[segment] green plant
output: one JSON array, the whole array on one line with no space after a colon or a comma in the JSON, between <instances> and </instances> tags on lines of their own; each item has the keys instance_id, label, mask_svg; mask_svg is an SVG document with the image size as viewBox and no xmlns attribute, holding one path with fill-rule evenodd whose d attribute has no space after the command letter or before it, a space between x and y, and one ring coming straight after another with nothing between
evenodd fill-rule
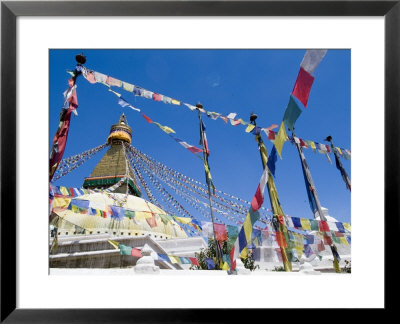
<instances>
[{"instance_id":1,"label":"green plant","mask_svg":"<svg viewBox=\"0 0 400 324\"><path fill-rule=\"evenodd\" d=\"M278 271L276 272L283 271L284 273L285 270L283 266L275 266L273 270L271 271Z\"/></svg>"}]
</instances>

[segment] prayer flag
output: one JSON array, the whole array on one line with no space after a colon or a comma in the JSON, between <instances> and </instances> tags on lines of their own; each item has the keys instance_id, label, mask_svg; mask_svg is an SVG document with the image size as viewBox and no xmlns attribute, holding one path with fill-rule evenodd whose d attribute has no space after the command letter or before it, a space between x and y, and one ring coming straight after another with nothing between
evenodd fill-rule
<instances>
[{"instance_id":1,"label":"prayer flag","mask_svg":"<svg viewBox=\"0 0 400 324\"><path fill-rule=\"evenodd\" d=\"M178 257L172 255L168 255L169 258L171 263L173 264L180 263L180 261Z\"/></svg>"},{"instance_id":2,"label":"prayer flag","mask_svg":"<svg viewBox=\"0 0 400 324\"><path fill-rule=\"evenodd\" d=\"M140 250L135 248L131 248L131 256L134 256L140 258L142 257L141 251Z\"/></svg>"},{"instance_id":3,"label":"prayer flag","mask_svg":"<svg viewBox=\"0 0 400 324\"><path fill-rule=\"evenodd\" d=\"M342 223L344 227L347 231L351 232L351 224L349 223Z\"/></svg>"},{"instance_id":4,"label":"prayer flag","mask_svg":"<svg viewBox=\"0 0 400 324\"><path fill-rule=\"evenodd\" d=\"M291 94L283 119L284 123L285 123L289 130L293 131L294 129L294 125L298 118L302 112L296 101L292 95Z\"/></svg>"},{"instance_id":5,"label":"prayer flag","mask_svg":"<svg viewBox=\"0 0 400 324\"><path fill-rule=\"evenodd\" d=\"M327 221L319 221L319 230L322 232L328 232L330 231Z\"/></svg>"},{"instance_id":6,"label":"prayer flag","mask_svg":"<svg viewBox=\"0 0 400 324\"><path fill-rule=\"evenodd\" d=\"M148 123L153 123L153 122L149 117L142 113L141 112L142 115Z\"/></svg>"},{"instance_id":7,"label":"prayer flag","mask_svg":"<svg viewBox=\"0 0 400 324\"><path fill-rule=\"evenodd\" d=\"M115 206L110 205L109 207L111 208L111 218L114 218L118 220L122 220L124 219L125 209L121 207Z\"/></svg>"},{"instance_id":8,"label":"prayer flag","mask_svg":"<svg viewBox=\"0 0 400 324\"><path fill-rule=\"evenodd\" d=\"M167 262L171 262L170 261L169 257L165 254L157 253L158 257L159 260Z\"/></svg>"},{"instance_id":9,"label":"prayer flag","mask_svg":"<svg viewBox=\"0 0 400 324\"><path fill-rule=\"evenodd\" d=\"M216 236L216 240L219 241L226 241L227 239L227 230L225 224L214 223L214 227Z\"/></svg>"},{"instance_id":10,"label":"prayer flag","mask_svg":"<svg viewBox=\"0 0 400 324\"><path fill-rule=\"evenodd\" d=\"M264 199L264 192L268 179L268 166L266 166L263 173L256 191L255 195L252 200L251 205L252 211L256 211L260 209L263 203Z\"/></svg>"},{"instance_id":11,"label":"prayer flag","mask_svg":"<svg viewBox=\"0 0 400 324\"><path fill-rule=\"evenodd\" d=\"M108 241L115 249L119 249L119 242L111 240L108 240Z\"/></svg>"},{"instance_id":12,"label":"prayer flag","mask_svg":"<svg viewBox=\"0 0 400 324\"><path fill-rule=\"evenodd\" d=\"M153 100L156 101L162 101L162 95L155 93L153 93Z\"/></svg>"},{"instance_id":13,"label":"prayer flag","mask_svg":"<svg viewBox=\"0 0 400 324\"><path fill-rule=\"evenodd\" d=\"M345 233L345 229L342 223L338 222L336 222L336 226L339 232L341 233Z\"/></svg>"},{"instance_id":14,"label":"prayer flag","mask_svg":"<svg viewBox=\"0 0 400 324\"><path fill-rule=\"evenodd\" d=\"M249 124L246 129L245 132L249 133L250 132L255 128L255 125Z\"/></svg>"},{"instance_id":15,"label":"prayer flag","mask_svg":"<svg viewBox=\"0 0 400 324\"><path fill-rule=\"evenodd\" d=\"M293 224L295 228L302 228L302 224L301 223L300 218L294 217L292 217Z\"/></svg>"},{"instance_id":16,"label":"prayer flag","mask_svg":"<svg viewBox=\"0 0 400 324\"><path fill-rule=\"evenodd\" d=\"M173 105L181 105L181 102L178 100L172 99L171 102Z\"/></svg>"},{"instance_id":17,"label":"prayer flag","mask_svg":"<svg viewBox=\"0 0 400 324\"><path fill-rule=\"evenodd\" d=\"M114 86L121 87L122 83L121 81L112 77L108 76L106 80L106 83L111 86Z\"/></svg>"},{"instance_id":18,"label":"prayer flag","mask_svg":"<svg viewBox=\"0 0 400 324\"><path fill-rule=\"evenodd\" d=\"M340 243L344 245L348 245L349 244L345 237L339 237Z\"/></svg>"},{"instance_id":19,"label":"prayer flag","mask_svg":"<svg viewBox=\"0 0 400 324\"><path fill-rule=\"evenodd\" d=\"M318 66L326 54L328 50L315 49L313 50L307 50L304 56L300 66L309 73L313 74L315 70Z\"/></svg>"},{"instance_id":20,"label":"prayer flag","mask_svg":"<svg viewBox=\"0 0 400 324\"><path fill-rule=\"evenodd\" d=\"M170 135L174 140L187 149L193 153L199 153L203 152L203 150L196 147L192 145L191 145L184 141L171 135Z\"/></svg>"},{"instance_id":21,"label":"prayer flag","mask_svg":"<svg viewBox=\"0 0 400 324\"><path fill-rule=\"evenodd\" d=\"M294 96L300 101L302 102L305 107L307 107L307 104L311 87L313 83L314 79L314 77L301 67L292 93L293 97Z\"/></svg>"},{"instance_id":22,"label":"prayer flag","mask_svg":"<svg viewBox=\"0 0 400 324\"><path fill-rule=\"evenodd\" d=\"M215 267L214 260L211 258L207 258L205 259L207 266L207 268L210 270L215 269Z\"/></svg>"},{"instance_id":23,"label":"prayer flag","mask_svg":"<svg viewBox=\"0 0 400 324\"><path fill-rule=\"evenodd\" d=\"M280 157L282 158L281 155L282 149L284 144L287 139L287 135L285 127L283 120L280 126L280 127L280 128L276 137L275 140L274 144Z\"/></svg>"},{"instance_id":24,"label":"prayer flag","mask_svg":"<svg viewBox=\"0 0 400 324\"><path fill-rule=\"evenodd\" d=\"M161 129L168 134L171 133L175 133L175 131L171 128L167 126L163 126L157 122L152 122L155 124Z\"/></svg>"},{"instance_id":25,"label":"prayer flag","mask_svg":"<svg viewBox=\"0 0 400 324\"><path fill-rule=\"evenodd\" d=\"M318 220L310 220L311 227L312 231L319 231L319 224Z\"/></svg>"},{"instance_id":26,"label":"prayer flag","mask_svg":"<svg viewBox=\"0 0 400 324\"><path fill-rule=\"evenodd\" d=\"M131 255L132 249L132 247L121 244L119 244L120 254L123 255Z\"/></svg>"},{"instance_id":27,"label":"prayer flag","mask_svg":"<svg viewBox=\"0 0 400 324\"><path fill-rule=\"evenodd\" d=\"M311 230L310 220L308 219L306 219L300 218L300 221L303 229L306 230Z\"/></svg>"},{"instance_id":28,"label":"prayer flag","mask_svg":"<svg viewBox=\"0 0 400 324\"><path fill-rule=\"evenodd\" d=\"M133 92L134 86L134 85L124 82L122 82L122 85L123 89L129 92Z\"/></svg>"},{"instance_id":29,"label":"prayer flag","mask_svg":"<svg viewBox=\"0 0 400 324\"><path fill-rule=\"evenodd\" d=\"M140 112L140 109L134 107L121 97L120 97L118 101L118 104L122 106L123 107L128 107L132 109Z\"/></svg>"},{"instance_id":30,"label":"prayer flag","mask_svg":"<svg viewBox=\"0 0 400 324\"><path fill-rule=\"evenodd\" d=\"M277 161L276 147L274 146L273 145L271 152L271 153L268 158L267 165L268 169L269 169L273 176L275 176L275 165Z\"/></svg>"},{"instance_id":31,"label":"prayer flag","mask_svg":"<svg viewBox=\"0 0 400 324\"><path fill-rule=\"evenodd\" d=\"M193 265L200 266L199 262L198 262L197 258L193 257L189 257L189 259Z\"/></svg>"},{"instance_id":32,"label":"prayer flag","mask_svg":"<svg viewBox=\"0 0 400 324\"><path fill-rule=\"evenodd\" d=\"M156 227L157 225L157 223L154 215L152 213L152 216L148 218L146 218L146 220L150 227Z\"/></svg>"}]
</instances>

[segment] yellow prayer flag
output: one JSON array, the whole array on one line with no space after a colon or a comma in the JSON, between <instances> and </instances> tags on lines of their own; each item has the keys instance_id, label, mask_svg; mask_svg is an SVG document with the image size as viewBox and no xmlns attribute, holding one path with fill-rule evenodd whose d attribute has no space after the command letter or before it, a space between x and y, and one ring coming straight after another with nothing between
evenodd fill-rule
<instances>
[{"instance_id":1,"label":"yellow prayer flag","mask_svg":"<svg viewBox=\"0 0 400 324\"><path fill-rule=\"evenodd\" d=\"M249 124L245 131L246 132L248 133L252 131L255 127L255 125Z\"/></svg>"},{"instance_id":2,"label":"yellow prayer flag","mask_svg":"<svg viewBox=\"0 0 400 324\"><path fill-rule=\"evenodd\" d=\"M309 141L311 148L315 151L316 150L316 146L314 142L313 141Z\"/></svg>"},{"instance_id":3,"label":"yellow prayer flag","mask_svg":"<svg viewBox=\"0 0 400 324\"><path fill-rule=\"evenodd\" d=\"M348 245L348 242L346 238L344 237L339 237L340 243L344 245Z\"/></svg>"},{"instance_id":4,"label":"yellow prayer flag","mask_svg":"<svg viewBox=\"0 0 400 324\"><path fill-rule=\"evenodd\" d=\"M300 221L303 229L306 230L311 230L311 228L310 221L307 219L300 218Z\"/></svg>"},{"instance_id":5,"label":"yellow prayer flag","mask_svg":"<svg viewBox=\"0 0 400 324\"><path fill-rule=\"evenodd\" d=\"M252 225L249 211L243 224L243 226L247 243L248 244L249 244L251 240L252 230Z\"/></svg>"},{"instance_id":6,"label":"yellow prayer flag","mask_svg":"<svg viewBox=\"0 0 400 324\"><path fill-rule=\"evenodd\" d=\"M53 208L57 208L55 207L62 208L68 208L69 204L70 204L71 198L67 198L57 197L53 199Z\"/></svg>"},{"instance_id":7,"label":"yellow prayer flag","mask_svg":"<svg viewBox=\"0 0 400 324\"><path fill-rule=\"evenodd\" d=\"M300 259L303 253L303 249L305 248L298 246L296 246L296 250L298 258L299 259Z\"/></svg>"},{"instance_id":8,"label":"yellow prayer flag","mask_svg":"<svg viewBox=\"0 0 400 324\"><path fill-rule=\"evenodd\" d=\"M350 223L343 223L344 228L349 231L351 231L351 227Z\"/></svg>"},{"instance_id":9,"label":"yellow prayer flag","mask_svg":"<svg viewBox=\"0 0 400 324\"><path fill-rule=\"evenodd\" d=\"M222 267L222 270L229 270L229 266L227 262L225 262Z\"/></svg>"},{"instance_id":10,"label":"yellow prayer flag","mask_svg":"<svg viewBox=\"0 0 400 324\"><path fill-rule=\"evenodd\" d=\"M122 82L123 89L130 92L133 92L134 88L134 85L124 82Z\"/></svg>"},{"instance_id":11,"label":"yellow prayer flag","mask_svg":"<svg viewBox=\"0 0 400 324\"><path fill-rule=\"evenodd\" d=\"M157 122L152 122L155 124L161 129L168 134L171 133L175 133L175 131L171 128L167 126L163 126Z\"/></svg>"},{"instance_id":12,"label":"yellow prayer flag","mask_svg":"<svg viewBox=\"0 0 400 324\"><path fill-rule=\"evenodd\" d=\"M247 246L241 251L240 256L242 258L247 258L248 254L248 250Z\"/></svg>"},{"instance_id":13,"label":"yellow prayer flag","mask_svg":"<svg viewBox=\"0 0 400 324\"><path fill-rule=\"evenodd\" d=\"M111 240L108 240L108 241L115 249L119 249L119 242Z\"/></svg>"},{"instance_id":14,"label":"yellow prayer flag","mask_svg":"<svg viewBox=\"0 0 400 324\"><path fill-rule=\"evenodd\" d=\"M180 105L181 104L179 100L172 99L171 103L175 105Z\"/></svg>"},{"instance_id":15,"label":"yellow prayer flag","mask_svg":"<svg viewBox=\"0 0 400 324\"><path fill-rule=\"evenodd\" d=\"M338 147L336 147L336 149L340 155L344 155L343 154L340 148Z\"/></svg>"},{"instance_id":16,"label":"yellow prayer flag","mask_svg":"<svg viewBox=\"0 0 400 324\"><path fill-rule=\"evenodd\" d=\"M178 257L170 255L168 255L169 259L170 259L171 263L175 264L176 263L180 263L180 261Z\"/></svg>"},{"instance_id":17,"label":"yellow prayer flag","mask_svg":"<svg viewBox=\"0 0 400 324\"><path fill-rule=\"evenodd\" d=\"M190 221L192 221L190 217L175 217L175 219L179 222L183 224L188 224L192 222Z\"/></svg>"},{"instance_id":18,"label":"yellow prayer flag","mask_svg":"<svg viewBox=\"0 0 400 324\"><path fill-rule=\"evenodd\" d=\"M248 125L249 123L240 118L238 121L241 121L239 122L243 125Z\"/></svg>"},{"instance_id":19,"label":"yellow prayer flag","mask_svg":"<svg viewBox=\"0 0 400 324\"><path fill-rule=\"evenodd\" d=\"M275 140L274 144L279 155L282 159L281 155L282 149L284 144L287 139L287 135L285 127L283 120L280 126L280 127L280 128L276 137Z\"/></svg>"},{"instance_id":20,"label":"yellow prayer flag","mask_svg":"<svg viewBox=\"0 0 400 324\"><path fill-rule=\"evenodd\" d=\"M66 187L62 186L60 188L61 193L66 196L69 196L70 195Z\"/></svg>"}]
</instances>

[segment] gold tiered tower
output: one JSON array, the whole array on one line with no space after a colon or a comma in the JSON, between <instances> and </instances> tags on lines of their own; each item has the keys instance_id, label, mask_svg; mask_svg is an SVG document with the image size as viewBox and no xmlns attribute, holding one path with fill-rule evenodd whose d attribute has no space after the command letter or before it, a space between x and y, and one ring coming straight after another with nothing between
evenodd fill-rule
<instances>
[{"instance_id":1,"label":"gold tiered tower","mask_svg":"<svg viewBox=\"0 0 400 324\"><path fill-rule=\"evenodd\" d=\"M114 192L119 193L126 193L128 189L128 194L141 197L141 194L136 183L133 171L126 158L124 143L130 144L132 137L132 130L127 123L126 116L122 114L118 123L111 126L110 133L107 140L110 147L104 156L94 169L89 177L84 179L83 187L89 189L105 189L113 185L126 176L128 180L124 184L117 188Z\"/></svg>"}]
</instances>

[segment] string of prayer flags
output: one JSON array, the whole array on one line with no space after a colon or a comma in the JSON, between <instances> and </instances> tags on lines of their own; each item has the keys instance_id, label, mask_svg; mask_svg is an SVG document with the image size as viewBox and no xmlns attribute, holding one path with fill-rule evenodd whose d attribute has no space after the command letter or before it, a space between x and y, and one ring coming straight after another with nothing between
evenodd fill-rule
<instances>
[{"instance_id":1,"label":"string of prayer flags","mask_svg":"<svg viewBox=\"0 0 400 324\"><path fill-rule=\"evenodd\" d=\"M67 141L69 130L71 117L71 113L77 109L78 105L76 90L75 77L68 80L69 87L64 93L64 105L61 110L58 128L55 135L53 139L52 147L49 164L49 181L51 181L64 153Z\"/></svg>"},{"instance_id":2,"label":"string of prayer flags","mask_svg":"<svg viewBox=\"0 0 400 324\"><path fill-rule=\"evenodd\" d=\"M302 112L302 111L296 102L295 98L291 94L288 105L285 112L283 119L283 121L291 132L294 130L294 125L298 118Z\"/></svg>"},{"instance_id":3,"label":"string of prayer flags","mask_svg":"<svg viewBox=\"0 0 400 324\"><path fill-rule=\"evenodd\" d=\"M149 123L153 123L157 125L158 127L171 136L174 140L187 149L191 152L194 153L200 153L204 151L200 149L192 145L191 145L184 141L178 138L171 135L171 133L175 133L175 131L171 128L167 126L163 126L160 124L156 122L155 122L143 113L141 113L145 120Z\"/></svg>"},{"instance_id":4,"label":"string of prayer flags","mask_svg":"<svg viewBox=\"0 0 400 324\"><path fill-rule=\"evenodd\" d=\"M250 207L244 222L240 230L237 238L233 247L230 253L231 267L232 272L236 267L236 260L239 255L242 257L247 257L247 253L248 251L247 247L250 243L251 245L252 230L255 223L260 219L260 215L258 211L253 209L253 207Z\"/></svg>"},{"instance_id":5,"label":"string of prayer flags","mask_svg":"<svg viewBox=\"0 0 400 324\"><path fill-rule=\"evenodd\" d=\"M187 149L191 152L194 153L199 153L203 152L203 150L192 145L191 145L184 141L176 137L174 137L170 135L174 140Z\"/></svg>"},{"instance_id":6,"label":"string of prayer flags","mask_svg":"<svg viewBox=\"0 0 400 324\"><path fill-rule=\"evenodd\" d=\"M287 141L287 135L284 123L282 120L278 133L275 138L274 144L279 155L282 158L281 154L284 143Z\"/></svg>"},{"instance_id":7,"label":"string of prayer flags","mask_svg":"<svg viewBox=\"0 0 400 324\"><path fill-rule=\"evenodd\" d=\"M139 249L138 249L128 246L125 245L113 240L108 240L108 241L115 249L119 249L121 255L129 255L134 256L140 258L142 257L142 255Z\"/></svg>"},{"instance_id":8,"label":"string of prayer flags","mask_svg":"<svg viewBox=\"0 0 400 324\"><path fill-rule=\"evenodd\" d=\"M347 173L343 167L335 151L334 151L336 166L338 170L339 170L346 185L346 188L350 190L351 192L351 182L347 174Z\"/></svg>"}]
</instances>

